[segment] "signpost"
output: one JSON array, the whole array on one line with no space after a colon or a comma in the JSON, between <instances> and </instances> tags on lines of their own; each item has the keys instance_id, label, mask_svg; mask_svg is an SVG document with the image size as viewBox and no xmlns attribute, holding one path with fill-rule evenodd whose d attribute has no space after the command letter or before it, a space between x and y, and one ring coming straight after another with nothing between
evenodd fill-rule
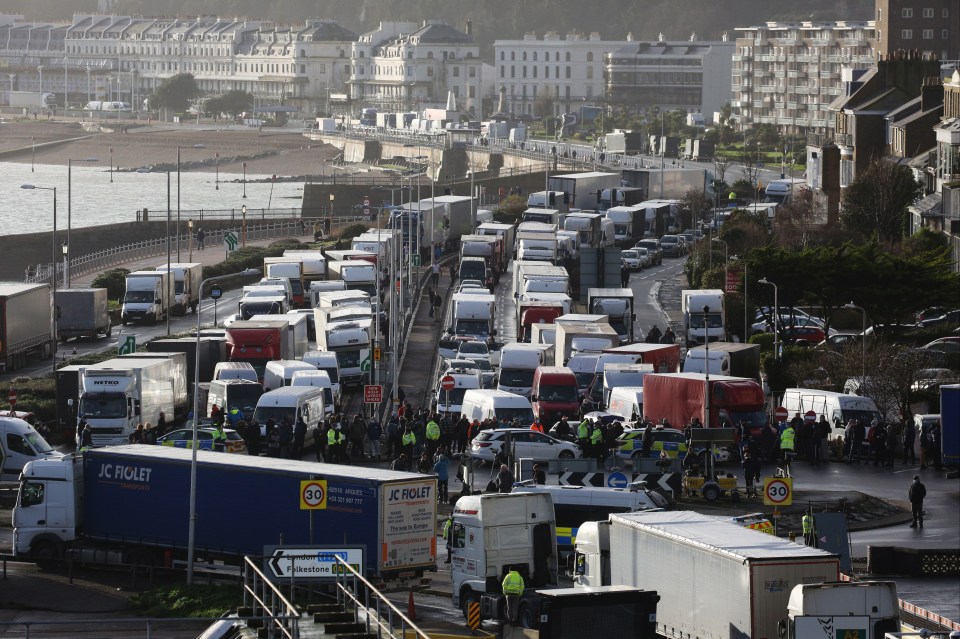
<instances>
[{"instance_id":1,"label":"signpost","mask_svg":"<svg viewBox=\"0 0 960 639\"><path fill-rule=\"evenodd\" d=\"M127 335L122 342L118 343L118 355L132 354L136 352L136 339L135 335Z\"/></svg>"},{"instance_id":2,"label":"signpost","mask_svg":"<svg viewBox=\"0 0 960 639\"><path fill-rule=\"evenodd\" d=\"M781 406L776 409L774 414L777 421L785 421L788 417L789 414L787 409Z\"/></svg>"},{"instance_id":3,"label":"signpost","mask_svg":"<svg viewBox=\"0 0 960 639\"><path fill-rule=\"evenodd\" d=\"M764 479L764 490L763 495L764 501L764 505L771 505L775 507L771 518L774 523L774 535L776 535L778 522L780 515L779 506L787 506L792 504L792 478L768 477Z\"/></svg>"},{"instance_id":4,"label":"signpost","mask_svg":"<svg viewBox=\"0 0 960 639\"><path fill-rule=\"evenodd\" d=\"M815 422L816 418L816 413L812 410L808 410L804 415L804 421L811 423Z\"/></svg>"},{"instance_id":5,"label":"signpost","mask_svg":"<svg viewBox=\"0 0 960 639\"><path fill-rule=\"evenodd\" d=\"M264 568L266 573L275 580L285 579L299 581L325 581L334 579L345 572L345 567L336 560L341 559L362 575L364 571L363 547L340 547L334 546L322 547L300 546L267 546L265 550Z\"/></svg>"},{"instance_id":6,"label":"signpost","mask_svg":"<svg viewBox=\"0 0 960 639\"><path fill-rule=\"evenodd\" d=\"M449 375L447 375L442 378L440 383L441 389L445 391L445 404L446 408L445 412L449 414L449 400L450 402L449 394L456 386L456 379Z\"/></svg>"},{"instance_id":7,"label":"signpost","mask_svg":"<svg viewBox=\"0 0 960 639\"><path fill-rule=\"evenodd\" d=\"M326 509L327 505L327 484L326 480L314 479L309 480L302 480L300 483L300 510L319 510Z\"/></svg>"},{"instance_id":8,"label":"signpost","mask_svg":"<svg viewBox=\"0 0 960 639\"><path fill-rule=\"evenodd\" d=\"M237 245L239 240L235 232L231 231L225 231L224 234L224 244L226 249L225 252L227 254L232 251L236 250Z\"/></svg>"},{"instance_id":9,"label":"signpost","mask_svg":"<svg viewBox=\"0 0 960 639\"><path fill-rule=\"evenodd\" d=\"M380 404L383 399L383 385L364 385L364 402L370 404Z\"/></svg>"}]
</instances>

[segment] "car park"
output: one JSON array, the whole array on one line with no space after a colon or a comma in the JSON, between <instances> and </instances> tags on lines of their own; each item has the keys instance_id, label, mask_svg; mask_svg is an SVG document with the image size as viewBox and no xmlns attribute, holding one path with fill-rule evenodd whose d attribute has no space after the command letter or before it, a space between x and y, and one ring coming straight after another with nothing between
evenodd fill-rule
<instances>
[{"instance_id":1,"label":"car park","mask_svg":"<svg viewBox=\"0 0 960 639\"><path fill-rule=\"evenodd\" d=\"M572 459L582 457L582 452L576 444L564 441L528 428L504 428L493 430L484 430L475 438L471 447L471 457L482 462L492 463L509 436L511 448L516 459L530 458L539 461L547 461L557 459Z\"/></svg>"},{"instance_id":2,"label":"car park","mask_svg":"<svg viewBox=\"0 0 960 639\"><path fill-rule=\"evenodd\" d=\"M193 431L192 426L171 431L157 439L157 445L168 446L180 448L192 448L193 438ZM242 454L246 452L246 444L238 431L228 428L223 428L226 437L225 452ZM197 433L198 450L214 450L214 434L216 429L211 426L198 426Z\"/></svg>"}]
</instances>

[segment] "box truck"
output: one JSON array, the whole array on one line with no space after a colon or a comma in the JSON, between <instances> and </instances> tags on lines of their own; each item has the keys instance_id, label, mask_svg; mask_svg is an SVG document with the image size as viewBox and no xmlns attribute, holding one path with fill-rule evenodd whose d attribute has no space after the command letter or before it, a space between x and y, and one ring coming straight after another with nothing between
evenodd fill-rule
<instances>
[{"instance_id":1,"label":"box truck","mask_svg":"<svg viewBox=\"0 0 960 639\"><path fill-rule=\"evenodd\" d=\"M290 283L292 296L292 307L297 308L302 308L306 305L304 291L304 279L302 259L298 256L285 256L279 257L265 257L263 275L269 278L278 277L286 279Z\"/></svg>"},{"instance_id":2,"label":"box truck","mask_svg":"<svg viewBox=\"0 0 960 639\"><path fill-rule=\"evenodd\" d=\"M138 271L130 273L126 276L126 286L121 313L121 320L123 325L133 322L146 322L155 323L165 319L170 307L170 297L173 287L168 285L168 272L155 271Z\"/></svg>"},{"instance_id":3,"label":"box truck","mask_svg":"<svg viewBox=\"0 0 960 639\"><path fill-rule=\"evenodd\" d=\"M173 277L173 296L170 302L171 312L178 315L184 315L188 308L194 314L199 303L200 293L200 286L203 280L202 271L204 266L200 263L171 263L168 268L168 264L162 264L156 267L157 271L170 272Z\"/></svg>"},{"instance_id":4,"label":"box truck","mask_svg":"<svg viewBox=\"0 0 960 639\"><path fill-rule=\"evenodd\" d=\"M55 94L47 92L31 91L7 91L7 105L11 107L46 110L44 109L56 108Z\"/></svg>"},{"instance_id":5,"label":"box truck","mask_svg":"<svg viewBox=\"0 0 960 639\"><path fill-rule=\"evenodd\" d=\"M669 374L649 374L644 377L643 386L644 415L656 424L665 418L671 427L680 428L691 421L692 417L699 417L706 428L726 427L731 429L741 424L754 432L759 432L767 423L765 408L765 397L761 386L752 379L719 375L709 375L710 399L710 413L708 419L704 417L706 376L699 373L673 373Z\"/></svg>"},{"instance_id":6,"label":"box truck","mask_svg":"<svg viewBox=\"0 0 960 639\"><path fill-rule=\"evenodd\" d=\"M188 383L192 385L195 376L201 383L211 381L217 364L226 360L226 347L225 338L213 337L201 337L199 341L199 354L197 349L198 341L195 337L176 338L158 339L147 342L146 348L149 353L182 353L186 355L187 377ZM199 369L195 369L199 357ZM199 376L195 375L196 370L199 370Z\"/></svg>"},{"instance_id":7,"label":"box truck","mask_svg":"<svg viewBox=\"0 0 960 639\"><path fill-rule=\"evenodd\" d=\"M276 544L339 548L345 541L362 548L365 563L362 572L371 578L390 579L435 569L436 539L436 478L421 475L369 468L340 466L294 460L224 454L199 449L196 470L198 490L195 512L200 513L195 530L195 560L203 561L223 560L236 565L245 555L263 556L265 546ZM191 457L195 451L165 446L125 446L94 450L56 460L39 460L26 465L14 514L14 554L23 559L48 561L64 557L94 563L129 563L167 566L172 559L184 559L189 542ZM306 510L301 507L306 482L318 485L319 509ZM225 497L224 488L243 497L243 503Z\"/></svg>"},{"instance_id":8,"label":"box truck","mask_svg":"<svg viewBox=\"0 0 960 639\"><path fill-rule=\"evenodd\" d=\"M700 290L681 290L681 309L683 316L683 328L686 341L689 346L695 346L706 341L723 341L725 334L726 319L725 315L724 292L719 289L704 289Z\"/></svg>"},{"instance_id":9,"label":"box truck","mask_svg":"<svg viewBox=\"0 0 960 639\"><path fill-rule=\"evenodd\" d=\"M636 315L634 309L634 294L631 288L588 288L587 303L587 314L607 315L611 326L618 334L622 343L626 344L635 341L635 331L634 327Z\"/></svg>"},{"instance_id":10,"label":"box truck","mask_svg":"<svg viewBox=\"0 0 960 639\"><path fill-rule=\"evenodd\" d=\"M88 337L95 340L101 334L109 338L113 332L108 310L107 289L103 288L72 288L57 291L57 305L61 311L57 321L58 338L64 342L71 338L77 338Z\"/></svg>"},{"instance_id":11,"label":"box truck","mask_svg":"<svg viewBox=\"0 0 960 639\"><path fill-rule=\"evenodd\" d=\"M258 376L258 380L262 382L266 362L272 360L283 359L289 351L289 331L286 325L282 325L278 323L241 320L233 323L226 328L226 355L229 362L248 362L253 366Z\"/></svg>"},{"instance_id":12,"label":"box truck","mask_svg":"<svg viewBox=\"0 0 960 639\"><path fill-rule=\"evenodd\" d=\"M602 189L621 187L621 178L620 173L594 171L570 174L552 175L548 176L548 189L564 192L569 198L568 202L571 208L575 207L585 211L596 210Z\"/></svg>"},{"instance_id":13,"label":"box truck","mask_svg":"<svg viewBox=\"0 0 960 639\"><path fill-rule=\"evenodd\" d=\"M717 374L748 378L760 382L760 346L756 344L735 343L727 342L711 342L708 347L700 346L689 349L686 354L683 368L684 372L688 372ZM709 369L705 366L709 355Z\"/></svg>"},{"instance_id":14,"label":"box truck","mask_svg":"<svg viewBox=\"0 0 960 639\"><path fill-rule=\"evenodd\" d=\"M51 294L49 285L39 284L1 283L0 288L0 370L6 371L15 370L26 366L28 359L33 356L48 357L52 355L54 348L54 336L52 330Z\"/></svg>"}]
</instances>

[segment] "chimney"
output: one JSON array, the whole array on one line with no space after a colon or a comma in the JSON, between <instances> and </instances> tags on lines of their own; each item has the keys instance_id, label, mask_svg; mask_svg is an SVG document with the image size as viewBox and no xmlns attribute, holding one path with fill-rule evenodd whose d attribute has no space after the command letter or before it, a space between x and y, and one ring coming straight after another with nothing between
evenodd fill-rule
<instances>
[{"instance_id":1,"label":"chimney","mask_svg":"<svg viewBox=\"0 0 960 639\"><path fill-rule=\"evenodd\" d=\"M465 32L467 36L471 36L473 35L472 30L472 22L471 18L466 20L465 28Z\"/></svg>"},{"instance_id":2,"label":"chimney","mask_svg":"<svg viewBox=\"0 0 960 639\"><path fill-rule=\"evenodd\" d=\"M943 104L944 100L944 88L938 77L933 77L929 76L924 78L920 93L921 101L921 112L925 112Z\"/></svg>"}]
</instances>

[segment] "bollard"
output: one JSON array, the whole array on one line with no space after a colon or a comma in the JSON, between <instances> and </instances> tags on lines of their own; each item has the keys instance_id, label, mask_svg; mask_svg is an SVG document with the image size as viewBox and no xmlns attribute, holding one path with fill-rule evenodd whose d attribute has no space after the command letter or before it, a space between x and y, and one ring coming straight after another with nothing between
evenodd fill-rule
<instances>
[{"instance_id":1,"label":"bollard","mask_svg":"<svg viewBox=\"0 0 960 639\"><path fill-rule=\"evenodd\" d=\"M795 542L797 537L796 532L792 531L788 533L789 540L792 542Z\"/></svg>"}]
</instances>

